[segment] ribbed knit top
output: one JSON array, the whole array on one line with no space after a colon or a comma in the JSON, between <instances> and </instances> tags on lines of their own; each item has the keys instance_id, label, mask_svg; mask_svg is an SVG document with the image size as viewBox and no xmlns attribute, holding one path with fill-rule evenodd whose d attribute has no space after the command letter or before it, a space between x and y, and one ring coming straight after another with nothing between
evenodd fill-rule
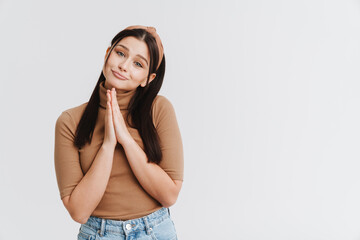
<instances>
[{"instance_id":1,"label":"ribbed knit top","mask_svg":"<svg viewBox=\"0 0 360 240\"><path fill-rule=\"evenodd\" d=\"M128 109L128 105L133 95L135 94L136 90L126 91L117 89L116 92L117 97L117 101L121 110L126 110ZM105 82L103 80L99 85L99 86L100 106L105 109L106 109L107 98L106 93L107 90L104 85Z\"/></svg>"},{"instance_id":2,"label":"ribbed knit top","mask_svg":"<svg viewBox=\"0 0 360 240\"><path fill-rule=\"evenodd\" d=\"M76 128L87 105L87 102L75 107L63 111L58 118L55 125L55 143L54 156L56 175L61 199L66 196L70 195L74 189L88 171L95 157L103 142L104 136L104 119L106 111L106 89L101 81L99 88L100 103L98 115L91 143L84 145L80 150L73 145ZM118 143L115 149L112 169L110 175L109 181L102 199L91 215L93 216L117 220L127 220L142 217L155 211L162 207L160 203L149 195L142 187L132 171L125 154L123 147ZM174 109L170 101L165 97L161 95L157 95L152 104L152 113L154 125L159 135L160 141L160 145L163 156L162 160L159 166L174 180L183 180L184 165L182 140ZM123 91L117 90L117 99L121 112L124 117L127 112L129 102L135 91ZM144 148L142 140L137 129L129 127L127 123L128 131L143 150Z\"/></svg>"}]
</instances>

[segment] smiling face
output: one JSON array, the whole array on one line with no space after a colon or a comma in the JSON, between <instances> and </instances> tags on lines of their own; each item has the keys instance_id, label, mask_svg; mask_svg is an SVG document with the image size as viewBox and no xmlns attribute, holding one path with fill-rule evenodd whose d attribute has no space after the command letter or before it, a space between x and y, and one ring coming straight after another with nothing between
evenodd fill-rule
<instances>
[{"instance_id":1,"label":"smiling face","mask_svg":"<svg viewBox=\"0 0 360 240\"><path fill-rule=\"evenodd\" d=\"M111 52L109 57L107 61L103 67L103 73L106 79L104 85L107 89L111 89L113 87L118 90L122 90L127 91L135 89L140 85L145 88L150 65L150 56L148 48L145 42L137 39L137 38L130 36L124 38L118 42ZM149 83L155 78L156 74L152 73L149 79ZM110 47L106 50L105 61L108 54Z\"/></svg>"}]
</instances>

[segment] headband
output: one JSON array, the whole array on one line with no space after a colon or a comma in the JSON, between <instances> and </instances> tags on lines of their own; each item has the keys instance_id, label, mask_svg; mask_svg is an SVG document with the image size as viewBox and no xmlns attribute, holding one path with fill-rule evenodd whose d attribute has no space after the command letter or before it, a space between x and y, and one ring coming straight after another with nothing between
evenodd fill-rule
<instances>
[{"instance_id":1,"label":"headband","mask_svg":"<svg viewBox=\"0 0 360 240\"><path fill-rule=\"evenodd\" d=\"M150 26L149 27L140 25L132 25L134 26L130 26L124 29L125 30L130 29L128 30L135 29L143 29L150 33L155 39L156 41L159 52L159 61L156 70L158 69L160 65L163 58L163 46L160 38L158 34L157 33L155 28Z\"/></svg>"}]
</instances>

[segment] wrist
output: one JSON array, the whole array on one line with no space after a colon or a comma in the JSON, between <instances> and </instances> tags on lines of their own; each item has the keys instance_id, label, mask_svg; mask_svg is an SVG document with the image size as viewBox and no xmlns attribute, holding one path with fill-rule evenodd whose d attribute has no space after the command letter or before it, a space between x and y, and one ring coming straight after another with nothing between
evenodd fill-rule
<instances>
[{"instance_id":1,"label":"wrist","mask_svg":"<svg viewBox=\"0 0 360 240\"><path fill-rule=\"evenodd\" d=\"M121 143L120 143L124 148L129 145L136 143L136 142L129 133L129 136L123 139Z\"/></svg>"},{"instance_id":2,"label":"wrist","mask_svg":"<svg viewBox=\"0 0 360 240\"><path fill-rule=\"evenodd\" d=\"M127 131L121 134L121 136L117 135L117 141L119 144L124 145L134 140L133 139L133 138L128 130Z\"/></svg>"},{"instance_id":3,"label":"wrist","mask_svg":"<svg viewBox=\"0 0 360 240\"><path fill-rule=\"evenodd\" d=\"M106 142L104 141L101 147L102 148L109 151L112 150L114 150L116 146L116 142L114 143Z\"/></svg>"}]
</instances>

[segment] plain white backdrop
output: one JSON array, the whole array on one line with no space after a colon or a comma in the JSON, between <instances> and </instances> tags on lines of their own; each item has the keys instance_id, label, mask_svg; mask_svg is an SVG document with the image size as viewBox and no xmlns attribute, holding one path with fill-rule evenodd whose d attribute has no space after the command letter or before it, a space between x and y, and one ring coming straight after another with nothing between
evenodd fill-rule
<instances>
[{"instance_id":1,"label":"plain white backdrop","mask_svg":"<svg viewBox=\"0 0 360 240\"><path fill-rule=\"evenodd\" d=\"M155 26L162 40L167 63L165 78L160 94L166 96L174 105L183 140L185 161L184 184L177 202L170 209L180 240L209 239L272 240L360 240L360 82L360 4L358 0L308 0L288 1L282 0L194 1L90 1L0 0L0 73L1 85L0 218L0 239L75 239L80 225L72 220L61 202L57 186L53 158L55 121L62 111L88 101L101 71L106 49L115 35L129 25Z\"/></svg>"}]
</instances>

